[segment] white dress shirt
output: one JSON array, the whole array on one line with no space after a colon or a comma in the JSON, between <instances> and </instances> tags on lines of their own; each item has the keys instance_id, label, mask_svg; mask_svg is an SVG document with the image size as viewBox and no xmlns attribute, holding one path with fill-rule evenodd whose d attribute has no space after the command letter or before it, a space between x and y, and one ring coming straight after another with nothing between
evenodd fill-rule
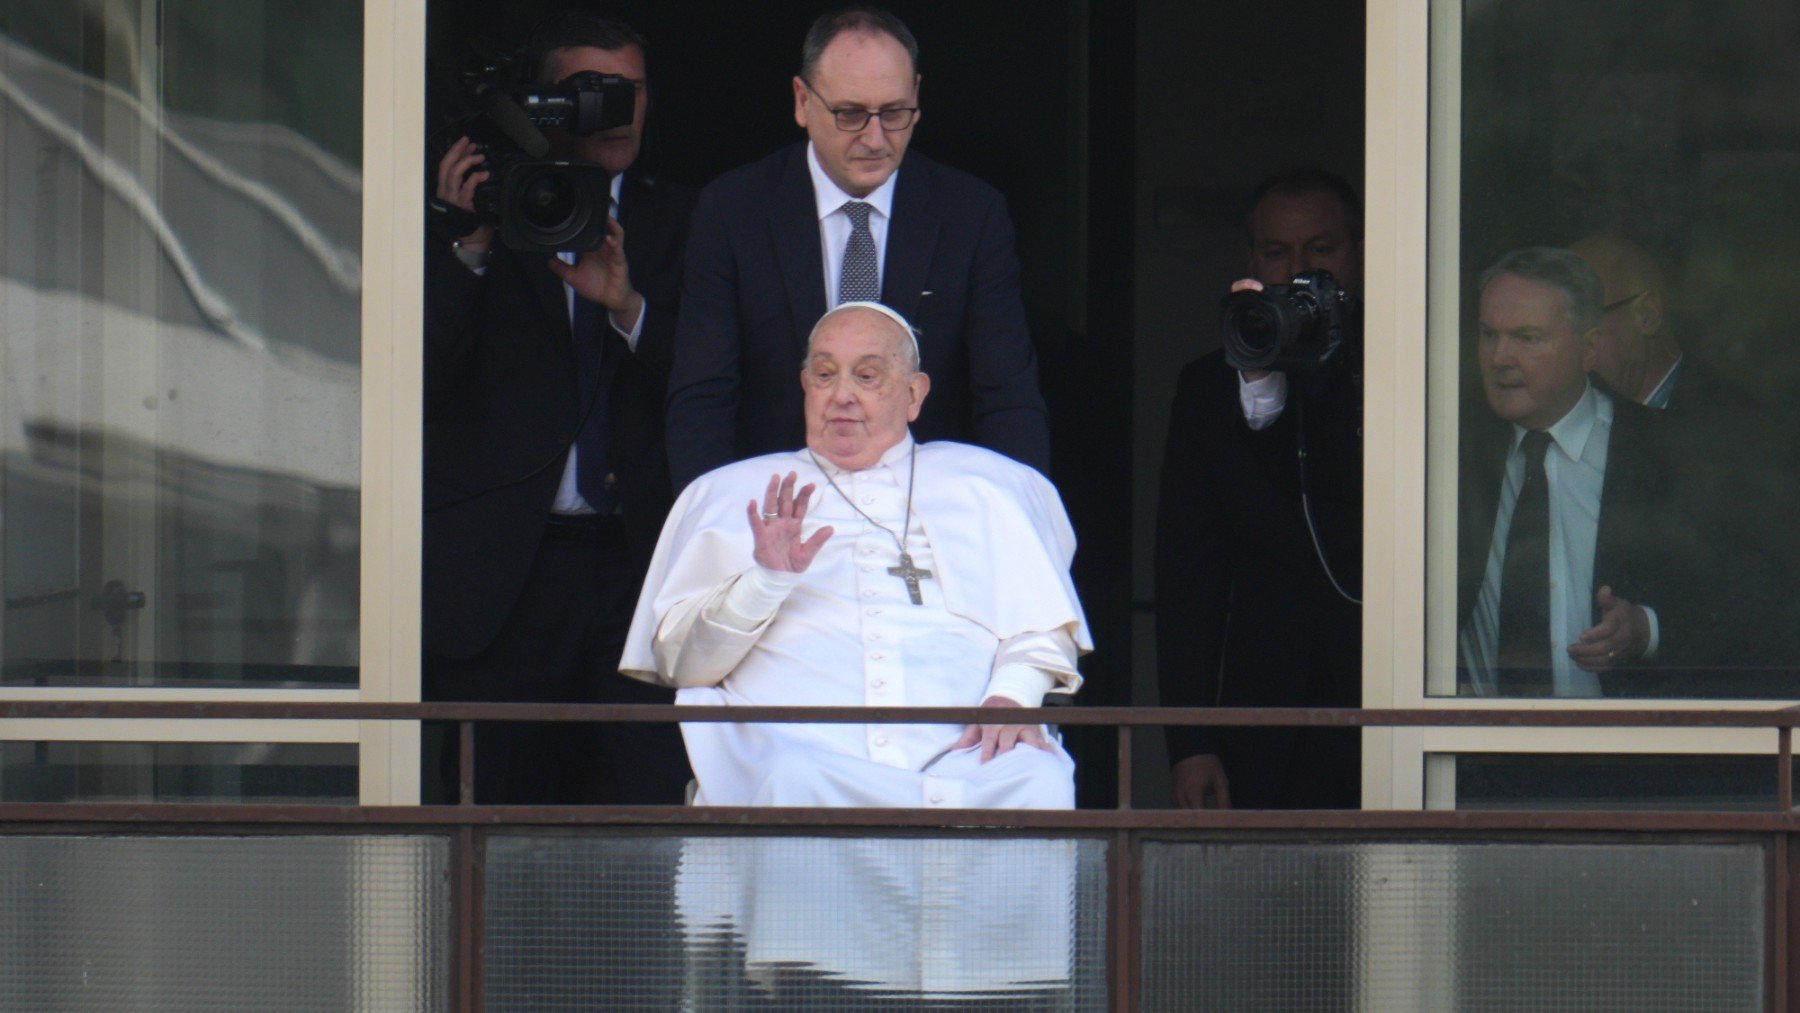
<instances>
[{"instance_id":1,"label":"white dress shirt","mask_svg":"<svg viewBox=\"0 0 1800 1013\"><path fill-rule=\"evenodd\" d=\"M1248 427L1254 431L1259 431L1273 424L1279 417L1284 409L1288 391L1288 381L1284 371L1269 371L1266 376L1254 381L1246 379L1241 369L1238 373L1240 405Z\"/></svg>"},{"instance_id":2,"label":"white dress shirt","mask_svg":"<svg viewBox=\"0 0 1800 1013\"><path fill-rule=\"evenodd\" d=\"M578 448L571 444L552 507L552 512L567 515L585 515L597 512L579 493L576 481L578 462ZM606 316L607 321L625 340L629 349L634 353L642 331L643 324L649 309L646 303L642 306L637 320L629 331L619 328L609 312ZM611 181L612 206L610 210L613 218L617 218L623 174L615 174ZM566 306L573 327L576 294L571 286L564 284ZM580 255L569 250L556 254L565 263L574 265Z\"/></svg>"},{"instance_id":3,"label":"white dress shirt","mask_svg":"<svg viewBox=\"0 0 1800 1013\"><path fill-rule=\"evenodd\" d=\"M1598 675L1576 668L1565 650L1594 624L1594 568L1601 503L1614 411L1611 399L1590 384L1572 409L1547 430L1551 440L1544 463L1548 492L1550 654L1554 696L1593 697L1600 694ZM1521 446L1526 430L1515 424L1497 506L1492 541L1466 645L1475 669L1472 675L1477 693L1490 696L1495 690L1500 592L1509 529L1527 466ZM1655 611L1645 606L1651 629L1647 657L1654 654L1659 637Z\"/></svg>"},{"instance_id":4,"label":"white dress shirt","mask_svg":"<svg viewBox=\"0 0 1800 1013\"><path fill-rule=\"evenodd\" d=\"M892 213L894 189L899 172L895 172L879 187L866 196L859 198L847 194L833 182L820 165L813 147L809 141L807 159L817 208L827 308L837 306L843 258L852 227L849 217L841 208L846 201L858 200L872 205L869 226L876 254L878 285L885 272L885 245Z\"/></svg>"}]
</instances>

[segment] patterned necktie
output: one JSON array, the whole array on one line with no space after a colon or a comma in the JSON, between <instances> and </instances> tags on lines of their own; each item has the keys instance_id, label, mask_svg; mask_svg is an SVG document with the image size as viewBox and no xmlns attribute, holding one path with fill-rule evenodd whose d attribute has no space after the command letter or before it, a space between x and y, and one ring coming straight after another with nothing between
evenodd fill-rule
<instances>
[{"instance_id":1,"label":"patterned necktie","mask_svg":"<svg viewBox=\"0 0 1800 1013\"><path fill-rule=\"evenodd\" d=\"M604 337L605 309L577 295L572 316L572 329L581 403L585 421L576 438L577 463L576 484L578 492L595 511L603 515L612 513L617 504L615 491L609 479L610 469L607 433L608 391L600 381L602 372L601 343Z\"/></svg>"},{"instance_id":2,"label":"patterned necktie","mask_svg":"<svg viewBox=\"0 0 1800 1013\"><path fill-rule=\"evenodd\" d=\"M1520 446L1525 456L1525 475L1509 526L1501 583L1498 625L1498 658L1497 689L1501 696L1547 696L1553 689L1549 619L1549 512L1545 455L1551 440L1546 432L1534 431L1526 433Z\"/></svg>"},{"instance_id":3,"label":"patterned necktie","mask_svg":"<svg viewBox=\"0 0 1800 1013\"><path fill-rule=\"evenodd\" d=\"M847 201L841 208L851 220L852 230L846 245L841 268L838 303L857 301L879 301L880 285L874 241L869 226L869 217L873 206L863 201Z\"/></svg>"}]
</instances>

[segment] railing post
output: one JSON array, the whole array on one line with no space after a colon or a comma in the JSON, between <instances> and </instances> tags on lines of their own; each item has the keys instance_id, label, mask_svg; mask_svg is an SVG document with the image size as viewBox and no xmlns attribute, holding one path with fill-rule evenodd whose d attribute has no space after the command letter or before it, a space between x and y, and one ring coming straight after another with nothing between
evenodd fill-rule
<instances>
[{"instance_id":1,"label":"railing post","mask_svg":"<svg viewBox=\"0 0 1800 1013\"><path fill-rule=\"evenodd\" d=\"M467 806L474 803L475 786L474 777L475 749L474 722L467 720L459 721L458 780L458 804Z\"/></svg>"},{"instance_id":2,"label":"railing post","mask_svg":"<svg viewBox=\"0 0 1800 1013\"><path fill-rule=\"evenodd\" d=\"M1795 955L1796 940L1793 930L1795 919L1800 916L1800 897L1796 895L1792 882L1792 866L1795 840L1791 832L1776 835L1774 862L1775 867L1771 930L1774 965L1771 976L1770 1010L1788 1010L1789 997L1796 993L1796 984L1792 977L1800 967L1800 959ZM1792 745L1792 726L1782 725L1778 730L1778 803L1783 814L1793 812Z\"/></svg>"},{"instance_id":3,"label":"railing post","mask_svg":"<svg viewBox=\"0 0 1800 1013\"><path fill-rule=\"evenodd\" d=\"M476 844L475 831L473 825L463 824L456 834L456 874L455 887L456 915L455 950L457 972L454 1008L465 1013L477 1013L482 1008L481 993L481 912L475 850Z\"/></svg>"},{"instance_id":4,"label":"railing post","mask_svg":"<svg viewBox=\"0 0 1800 1013\"><path fill-rule=\"evenodd\" d=\"M1778 801L1780 809L1784 814L1793 810L1792 745L1792 726L1782 725L1778 730L1778 754L1779 758L1778 779Z\"/></svg>"},{"instance_id":5,"label":"railing post","mask_svg":"<svg viewBox=\"0 0 1800 1013\"><path fill-rule=\"evenodd\" d=\"M1128 810L1133 807L1132 788L1133 777L1132 764L1132 726L1123 724L1115 727L1118 741L1117 752L1117 809Z\"/></svg>"},{"instance_id":6,"label":"railing post","mask_svg":"<svg viewBox=\"0 0 1800 1013\"><path fill-rule=\"evenodd\" d=\"M1138 890L1139 871L1135 847L1138 839L1130 830L1121 829L1114 833L1108 849L1108 1008L1117 1013L1130 1013L1136 1008L1139 967Z\"/></svg>"}]
</instances>

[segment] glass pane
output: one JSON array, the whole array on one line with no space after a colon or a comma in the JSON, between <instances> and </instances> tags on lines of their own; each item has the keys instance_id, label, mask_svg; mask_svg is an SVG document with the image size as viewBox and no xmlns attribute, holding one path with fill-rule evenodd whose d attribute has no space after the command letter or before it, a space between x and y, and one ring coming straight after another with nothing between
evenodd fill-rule
<instances>
[{"instance_id":1,"label":"glass pane","mask_svg":"<svg viewBox=\"0 0 1800 1013\"><path fill-rule=\"evenodd\" d=\"M1558 696L1800 698L1800 541L1790 515L1799 496L1800 350L1784 290L1800 270L1800 103L1792 40L1800 36L1800 7L1787 0L1441 0L1433 22L1461 26L1434 49L1434 105L1433 153L1431 323L1433 523L1457 536L1434 561L1434 694Z\"/></svg>"},{"instance_id":2,"label":"glass pane","mask_svg":"<svg viewBox=\"0 0 1800 1013\"><path fill-rule=\"evenodd\" d=\"M0 742L0 801L27 803L68 802L166 802L358 804L358 747L350 742L333 744L72 742Z\"/></svg>"},{"instance_id":3,"label":"glass pane","mask_svg":"<svg viewBox=\"0 0 1800 1013\"><path fill-rule=\"evenodd\" d=\"M354 686L358 660L361 4L297 4L289 0L12 0L0 16L0 409L0 585L0 684Z\"/></svg>"},{"instance_id":4,"label":"glass pane","mask_svg":"<svg viewBox=\"0 0 1800 1013\"><path fill-rule=\"evenodd\" d=\"M1452 762L1455 808L1478 810L1654 810L1775 811L1778 807L1778 760L1771 756L1717 755L1693 756L1484 754L1445 757ZM1438 769L1427 765L1428 778Z\"/></svg>"},{"instance_id":5,"label":"glass pane","mask_svg":"<svg viewBox=\"0 0 1800 1013\"><path fill-rule=\"evenodd\" d=\"M10 1010L439 1010L449 1008L450 914L448 841L442 837L396 836L173 837L0 837L0 1007Z\"/></svg>"},{"instance_id":6,"label":"glass pane","mask_svg":"<svg viewBox=\"0 0 1800 1013\"><path fill-rule=\"evenodd\" d=\"M488 840L484 899L486 998L492 1008L589 1008L603 996L608 1009L830 1009L895 1008L1105 1009L1105 842L1097 840L570 836L495 836Z\"/></svg>"},{"instance_id":7,"label":"glass pane","mask_svg":"<svg viewBox=\"0 0 1800 1013\"><path fill-rule=\"evenodd\" d=\"M1315 844L1146 842L1143 848L1143 1008L1147 1010L1448 1009L1533 1011L1762 1009L1765 973L1766 853L1758 845L1325 843Z\"/></svg>"}]
</instances>

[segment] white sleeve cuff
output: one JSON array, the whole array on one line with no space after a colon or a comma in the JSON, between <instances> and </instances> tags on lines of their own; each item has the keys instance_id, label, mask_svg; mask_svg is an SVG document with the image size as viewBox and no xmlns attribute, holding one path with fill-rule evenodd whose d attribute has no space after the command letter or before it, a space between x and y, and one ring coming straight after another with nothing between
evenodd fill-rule
<instances>
[{"instance_id":1,"label":"white sleeve cuff","mask_svg":"<svg viewBox=\"0 0 1800 1013\"><path fill-rule=\"evenodd\" d=\"M1006 664L995 670L989 681L984 697L1000 696L1026 707L1041 707L1045 696L1057 683L1057 679L1051 674L1039 668L1022 664Z\"/></svg>"},{"instance_id":2,"label":"white sleeve cuff","mask_svg":"<svg viewBox=\"0 0 1800 1013\"><path fill-rule=\"evenodd\" d=\"M706 619L742 632L750 632L770 619L801 579L799 574L773 571L754 563L751 568L740 574Z\"/></svg>"},{"instance_id":3,"label":"white sleeve cuff","mask_svg":"<svg viewBox=\"0 0 1800 1013\"><path fill-rule=\"evenodd\" d=\"M648 314L648 304L647 299L641 306L636 320L629 330L620 327L614 315L609 312L608 317L609 323L625 340L629 349L635 353L642 332L644 321Z\"/></svg>"},{"instance_id":4,"label":"white sleeve cuff","mask_svg":"<svg viewBox=\"0 0 1800 1013\"><path fill-rule=\"evenodd\" d=\"M1288 381L1284 372L1272 371L1267 376L1253 381L1245 379L1240 370L1238 374L1240 405L1247 425L1254 431L1259 431L1274 423L1283 411L1288 392Z\"/></svg>"}]
</instances>

